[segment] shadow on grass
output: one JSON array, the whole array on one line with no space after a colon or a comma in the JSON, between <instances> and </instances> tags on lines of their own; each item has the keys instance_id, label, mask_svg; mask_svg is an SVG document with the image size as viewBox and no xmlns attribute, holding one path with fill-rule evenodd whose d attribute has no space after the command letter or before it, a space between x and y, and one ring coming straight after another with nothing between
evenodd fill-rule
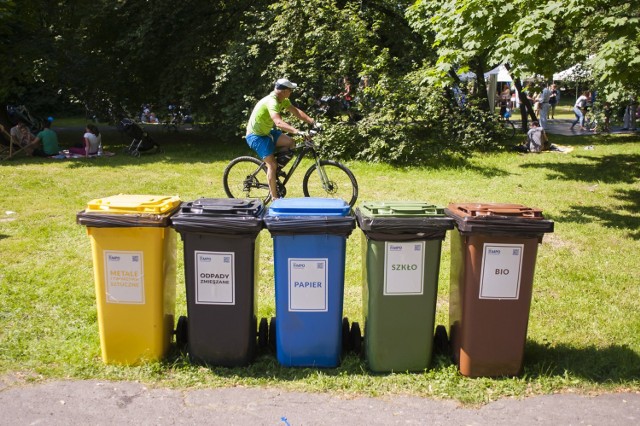
<instances>
[{"instance_id":1,"label":"shadow on grass","mask_svg":"<svg viewBox=\"0 0 640 426\"><path fill-rule=\"evenodd\" d=\"M614 206L607 208L600 206L595 206L573 205L561 212L561 216L563 222L571 222L581 224L585 223L600 222L606 227L615 228L628 229L630 237L636 240L640 240L640 190L617 190L613 198L624 202L623 206Z\"/></svg>"},{"instance_id":2,"label":"shadow on grass","mask_svg":"<svg viewBox=\"0 0 640 426\"><path fill-rule=\"evenodd\" d=\"M567 376L567 374L597 383L621 383L640 379L640 356L626 345L612 345L606 348L589 347L579 348L561 344L553 347L535 342L527 341L522 375L531 381ZM287 381L303 380L320 374L327 377L367 375L373 377L387 376L396 373L375 373L368 370L366 360L351 354L344 356L339 366L334 368L286 367L279 364L273 352L258 352L253 362L243 367L227 367L203 366L217 376L224 378L245 378ZM174 350L164 362L167 367L178 368L199 368L190 363L187 355ZM443 355L434 355L430 369L447 369L453 365L451 358Z\"/></svg>"},{"instance_id":3,"label":"shadow on grass","mask_svg":"<svg viewBox=\"0 0 640 426\"><path fill-rule=\"evenodd\" d=\"M176 347L172 346L169 354L162 363L167 367L180 368L207 368L215 375L224 378L241 378L264 379L284 381L295 381L318 375L318 373L331 377L347 375L360 375L367 370L364 359L352 354L343 355L339 366L332 368L300 367L286 367L279 363L274 352L268 349L258 350L254 359L247 366L225 367L203 364L192 364L188 355L179 351Z\"/></svg>"},{"instance_id":4,"label":"shadow on grass","mask_svg":"<svg viewBox=\"0 0 640 426\"><path fill-rule=\"evenodd\" d=\"M562 344L551 347L528 340L525 353L525 376L535 379L543 377L563 376L567 373L581 378L599 383L610 382L621 382L640 379L640 356L626 345L612 345L606 348L598 348L593 346L582 348L577 348Z\"/></svg>"},{"instance_id":5,"label":"shadow on grass","mask_svg":"<svg viewBox=\"0 0 640 426\"><path fill-rule=\"evenodd\" d=\"M609 184L620 183L634 183L640 176L640 155L636 154L617 154L601 157L593 157L577 155L575 158L588 161L588 163L545 162L537 164L525 164L521 167L528 168L548 169L555 173L551 178L592 183L597 182L601 182Z\"/></svg>"}]
</instances>

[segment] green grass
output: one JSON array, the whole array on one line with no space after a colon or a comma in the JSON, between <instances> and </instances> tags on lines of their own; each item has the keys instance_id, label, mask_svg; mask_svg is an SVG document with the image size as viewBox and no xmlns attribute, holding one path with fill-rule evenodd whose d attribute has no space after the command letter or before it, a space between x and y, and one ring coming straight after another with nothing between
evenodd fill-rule
<instances>
[{"instance_id":1,"label":"green grass","mask_svg":"<svg viewBox=\"0 0 640 426\"><path fill-rule=\"evenodd\" d=\"M84 227L75 224L75 215L92 199L121 193L179 195L185 202L200 197L225 197L221 185L222 172L230 159L250 152L242 140L220 141L208 134L184 131L170 135L157 128L153 133L166 152L137 159L120 153L128 141L112 129L104 128L105 149L119 153L113 158L68 160L20 158L0 163L0 357L0 374L15 374L30 380L57 378L117 380L137 380L152 386L174 387L269 386L299 390L372 395L405 394L457 400L475 405L503 397L566 392L640 391L640 316L638 312L640 265L636 257L640 250L640 146L638 136L553 137L553 143L575 146L571 154L520 155L508 152L477 155L442 164L397 168L382 164L348 162L360 184L360 200L419 200L446 206L450 202L509 202L542 208L546 216L555 221L555 232L545 236L538 253L523 374L518 378L472 379L461 376L448 358L436 357L431 368L421 373L372 374L364 361L349 354L337 369L281 368L272 354L262 354L247 368L208 368L191 365L185 357L172 352L164 361L131 367L105 365L101 362L90 244ZM347 243L344 315L362 324L361 258L359 229L354 231ZM259 317L274 316L273 251L270 235L264 230L260 240ZM436 324L448 324L450 237L443 242L436 319ZM179 245L176 315L186 315L181 242ZM80 140L82 128L61 131L61 144L68 146ZM290 196L300 195L299 180L290 187Z\"/></svg>"}]
</instances>

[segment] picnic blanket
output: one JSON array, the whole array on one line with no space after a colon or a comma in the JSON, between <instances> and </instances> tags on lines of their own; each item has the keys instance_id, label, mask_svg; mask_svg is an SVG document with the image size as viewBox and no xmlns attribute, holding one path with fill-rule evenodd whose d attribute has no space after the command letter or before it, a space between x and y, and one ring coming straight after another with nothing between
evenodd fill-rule
<instances>
[{"instance_id":1,"label":"picnic blanket","mask_svg":"<svg viewBox=\"0 0 640 426\"><path fill-rule=\"evenodd\" d=\"M575 149L571 146L566 146L554 144L551 144L551 148L548 150L542 152L549 153L561 153L566 154L571 152Z\"/></svg>"},{"instance_id":2,"label":"picnic blanket","mask_svg":"<svg viewBox=\"0 0 640 426\"><path fill-rule=\"evenodd\" d=\"M70 153L68 150L64 150L56 154L47 158L60 159L71 159L82 158L80 159L89 158L95 158L100 157L98 154L92 154L87 157L83 155ZM107 151L103 151L102 157L111 157L116 155L115 153Z\"/></svg>"}]
</instances>

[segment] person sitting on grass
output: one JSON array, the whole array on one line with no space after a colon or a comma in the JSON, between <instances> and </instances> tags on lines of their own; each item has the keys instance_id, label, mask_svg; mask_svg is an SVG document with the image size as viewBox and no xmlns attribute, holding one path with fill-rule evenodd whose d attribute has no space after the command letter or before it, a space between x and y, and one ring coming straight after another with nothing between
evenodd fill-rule
<instances>
[{"instance_id":1,"label":"person sitting on grass","mask_svg":"<svg viewBox=\"0 0 640 426\"><path fill-rule=\"evenodd\" d=\"M50 129L51 125L51 120L46 120L43 125L43 130L38 133L36 137L35 141L42 144L42 149L38 146L33 152L34 156L48 157L53 155L57 155L59 152L58 138L56 132Z\"/></svg>"},{"instance_id":2,"label":"person sitting on grass","mask_svg":"<svg viewBox=\"0 0 640 426\"><path fill-rule=\"evenodd\" d=\"M25 148L26 146L25 152L28 156L32 155L33 148L32 145L34 141L34 137L27 126L27 122L22 119L18 119L17 124L11 128L10 133L11 143L16 147Z\"/></svg>"},{"instance_id":3,"label":"person sitting on grass","mask_svg":"<svg viewBox=\"0 0 640 426\"><path fill-rule=\"evenodd\" d=\"M95 125L91 124L87 124L83 138L83 144L79 145L69 148L69 152L72 154L88 156L97 154L101 143L101 137L100 133L98 129Z\"/></svg>"},{"instance_id":4,"label":"person sitting on grass","mask_svg":"<svg viewBox=\"0 0 640 426\"><path fill-rule=\"evenodd\" d=\"M538 153L552 149L544 129L540 125L538 121L531 121L530 128L527 134L527 140L521 145L516 146L514 150L525 153Z\"/></svg>"}]
</instances>

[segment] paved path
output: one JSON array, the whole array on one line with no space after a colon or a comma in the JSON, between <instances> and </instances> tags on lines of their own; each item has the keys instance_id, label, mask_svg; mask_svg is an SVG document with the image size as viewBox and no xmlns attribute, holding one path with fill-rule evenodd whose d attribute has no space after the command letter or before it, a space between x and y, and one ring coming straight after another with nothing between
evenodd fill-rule
<instances>
[{"instance_id":1,"label":"paved path","mask_svg":"<svg viewBox=\"0 0 640 426\"><path fill-rule=\"evenodd\" d=\"M176 425L199 424L224 425L369 425L415 424L444 425L640 425L640 392L582 396L567 394L532 397L522 400L504 399L476 408L465 408L456 402L402 396L381 398L336 396L329 394L300 393L268 388L229 388L197 390L150 389L136 382L74 381L57 381L28 385L0 379L0 425L116 425L127 424L150 425Z\"/></svg>"},{"instance_id":2,"label":"paved path","mask_svg":"<svg viewBox=\"0 0 640 426\"><path fill-rule=\"evenodd\" d=\"M550 119L547 123L547 133L552 134L568 136L572 136L589 135L598 134L598 132L581 131L578 124L572 130L571 128L572 122L573 124L573 119ZM609 133L636 133L638 131L622 130L621 126L612 126Z\"/></svg>"}]
</instances>

